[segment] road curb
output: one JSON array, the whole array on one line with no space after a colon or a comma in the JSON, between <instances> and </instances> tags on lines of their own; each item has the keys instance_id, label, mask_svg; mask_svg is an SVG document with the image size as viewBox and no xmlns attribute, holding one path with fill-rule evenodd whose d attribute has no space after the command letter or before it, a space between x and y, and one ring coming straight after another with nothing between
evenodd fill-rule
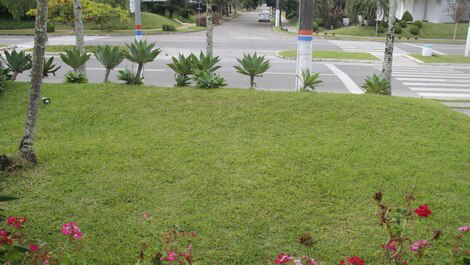
<instances>
[{"instance_id":1,"label":"road curb","mask_svg":"<svg viewBox=\"0 0 470 265\"><path fill-rule=\"evenodd\" d=\"M178 34L183 34L197 32L205 31L205 29L199 29L197 30L188 31L164 32L164 31L156 33L149 34L145 34L145 32L143 32L144 35L149 36L159 35ZM101 36L105 37L120 36L134 36L134 32L126 33L106 34L85 34L85 36ZM0 32L0 36L34 36L34 33L28 34L11 34ZM57 37L70 36L74 36L73 32L72 34L48 34L49 37Z\"/></svg>"},{"instance_id":2,"label":"road curb","mask_svg":"<svg viewBox=\"0 0 470 265\"><path fill-rule=\"evenodd\" d=\"M379 61L368 60L350 59L336 59L318 58L312 58L312 61L321 62L347 62L351 63L352 62L361 63L378 64L382 64L382 63L379 59ZM280 55L280 51L277 51L275 55L280 58L283 59L295 61L296 59L293 58Z\"/></svg>"},{"instance_id":3,"label":"road curb","mask_svg":"<svg viewBox=\"0 0 470 265\"><path fill-rule=\"evenodd\" d=\"M460 63L426 63L408 54L404 54L404 56L422 65L429 66L453 66L457 67L462 66L466 66L470 67L470 64Z\"/></svg>"}]
</instances>

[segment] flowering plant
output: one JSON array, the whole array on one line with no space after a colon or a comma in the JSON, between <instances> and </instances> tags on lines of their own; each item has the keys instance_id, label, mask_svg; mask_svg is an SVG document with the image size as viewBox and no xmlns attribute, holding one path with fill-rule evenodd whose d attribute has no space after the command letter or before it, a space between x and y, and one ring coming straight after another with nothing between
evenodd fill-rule
<instances>
[{"instance_id":1,"label":"flowering plant","mask_svg":"<svg viewBox=\"0 0 470 265\"><path fill-rule=\"evenodd\" d=\"M314 258L310 258L307 256L303 256L295 258L292 256L288 254L284 253L280 253L276 258L274 261L275 264L284 264L303 265L317 265L317 263L315 259Z\"/></svg>"}]
</instances>

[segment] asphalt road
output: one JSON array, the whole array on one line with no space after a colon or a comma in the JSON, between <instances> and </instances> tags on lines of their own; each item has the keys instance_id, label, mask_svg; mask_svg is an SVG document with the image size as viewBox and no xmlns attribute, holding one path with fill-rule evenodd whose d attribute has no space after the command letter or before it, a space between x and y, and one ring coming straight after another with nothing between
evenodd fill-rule
<instances>
[{"instance_id":1,"label":"asphalt road","mask_svg":"<svg viewBox=\"0 0 470 265\"><path fill-rule=\"evenodd\" d=\"M295 62L276 57L276 51L296 49L296 36L291 34L273 32L269 23L258 23L256 12L250 12L214 28L214 54L220 56L222 68L218 71L227 81L229 87L238 87L245 88L249 87L248 77L238 74L233 67L237 63L236 58L240 58L243 54L256 52L264 55L271 61L271 68L264 76L256 80L258 89L278 91L293 91L295 82ZM398 75L404 75L405 81L394 78L393 83L393 94L399 96L422 97L440 97L435 93L441 93L446 98L459 98L470 99L470 86L466 78L470 79L470 68L464 67L423 67L399 54L419 52L419 48L414 44L398 43L395 51L396 55L394 69ZM172 70L167 67L171 57L180 54L198 53L205 50L205 31L198 32L179 34L150 35L145 37L148 41L156 43L163 51L154 62L146 64L144 73L146 85L172 86L174 83ZM313 62L313 70L320 73L320 78L325 82L317 90L321 92L349 93L359 90L365 78L371 74L380 72L380 62L375 64L334 62ZM314 49L323 50L349 50L368 51L379 56L383 53L382 48L384 44L377 42L356 42L352 41L328 40L320 38L314 38ZM113 45L123 45L132 41L134 36L91 36L86 38L86 45L108 44ZM104 69L94 58L87 63L87 73L90 82L101 82L104 76ZM463 80L462 83L443 88L443 92L432 84L428 86L425 80L442 74L448 78ZM32 37L16 37L0 36L0 43L9 44L19 44L32 45ZM464 45L437 44L439 51L451 54L463 52ZM55 37L51 36L48 44L74 44L74 36ZM68 66L63 65L57 76L48 78L45 82L63 82L64 73L69 70ZM136 68L133 64L126 61L119 66L120 70L125 67ZM20 74L19 79L26 82L29 78L28 74ZM115 70L111 75L111 81L118 82ZM430 88L431 93L427 93L423 86ZM437 82L448 82L446 78ZM58 63L62 64L59 59L55 59ZM415 79L409 82L408 78Z\"/></svg>"}]
</instances>

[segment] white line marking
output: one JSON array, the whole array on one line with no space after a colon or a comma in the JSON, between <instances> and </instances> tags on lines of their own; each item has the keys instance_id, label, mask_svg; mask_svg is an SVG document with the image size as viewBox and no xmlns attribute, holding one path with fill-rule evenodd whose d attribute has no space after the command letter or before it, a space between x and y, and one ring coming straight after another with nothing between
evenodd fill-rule
<instances>
[{"instance_id":1,"label":"white line marking","mask_svg":"<svg viewBox=\"0 0 470 265\"><path fill-rule=\"evenodd\" d=\"M290 75L294 76L297 74L293 72L266 72L262 74L265 75ZM320 73L320 76L337 76L334 74L326 74ZM227 72L229 72L228 70Z\"/></svg>"},{"instance_id":2,"label":"white line marking","mask_svg":"<svg viewBox=\"0 0 470 265\"><path fill-rule=\"evenodd\" d=\"M403 84L407 86L422 86L439 87L461 87L470 88L470 84L457 84L439 83L414 83L404 82Z\"/></svg>"},{"instance_id":3,"label":"white line marking","mask_svg":"<svg viewBox=\"0 0 470 265\"><path fill-rule=\"evenodd\" d=\"M435 73L433 74L438 74L443 73L441 74L452 73L463 73L452 69L446 70L439 70L435 69L431 70L421 69L408 70L404 70L400 69L401 70L394 70L394 72L399 73L407 73L426 74L430 74Z\"/></svg>"},{"instance_id":4,"label":"white line marking","mask_svg":"<svg viewBox=\"0 0 470 265\"><path fill-rule=\"evenodd\" d=\"M449 88L435 88L417 87L410 87L409 89L413 90L414 91L424 91L441 92L459 92L470 93L470 89Z\"/></svg>"},{"instance_id":5,"label":"white line marking","mask_svg":"<svg viewBox=\"0 0 470 265\"><path fill-rule=\"evenodd\" d=\"M397 80L402 81L412 81L429 82L441 82L458 83L470 83L470 80L461 80L443 79L423 78L396 78Z\"/></svg>"},{"instance_id":6,"label":"white line marking","mask_svg":"<svg viewBox=\"0 0 470 265\"><path fill-rule=\"evenodd\" d=\"M424 47L415 44L405 43L402 44L408 45L414 47L416 47L421 49ZM444 53L433 49L433 53L440 55L447 55Z\"/></svg>"},{"instance_id":7,"label":"white line marking","mask_svg":"<svg viewBox=\"0 0 470 265\"><path fill-rule=\"evenodd\" d=\"M345 73L335 66L331 64L325 64L325 66L329 68L342 82L349 91L354 94L364 94L364 91L358 87L352 79Z\"/></svg>"},{"instance_id":8,"label":"white line marking","mask_svg":"<svg viewBox=\"0 0 470 265\"><path fill-rule=\"evenodd\" d=\"M419 95L424 97L441 98L470 98L470 94L466 94L450 93L416 93Z\"/></svg>"}]
</instances>

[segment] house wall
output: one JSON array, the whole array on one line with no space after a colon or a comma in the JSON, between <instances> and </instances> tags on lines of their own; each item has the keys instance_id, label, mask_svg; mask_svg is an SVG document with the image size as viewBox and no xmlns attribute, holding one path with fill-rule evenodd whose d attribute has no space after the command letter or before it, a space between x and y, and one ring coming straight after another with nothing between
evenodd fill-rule
<instances>
[{"instance_id":1,"label":"house wall","mask_svg":"<svg viewBox=\"0 0 470 265\"><path fill-rule=\"evenodd\" d=\"M398 0L397 7L397 18L401 19L405 11L409 11L412 15L415 20L428 20L429 22L438 23L453 22L452 17L446 13L445 9L448 0ZM469 16L465 15L462 20L467 20ZM425 6L427 6L427 13L424 12Z\"/></svg>"}]
</instances>

